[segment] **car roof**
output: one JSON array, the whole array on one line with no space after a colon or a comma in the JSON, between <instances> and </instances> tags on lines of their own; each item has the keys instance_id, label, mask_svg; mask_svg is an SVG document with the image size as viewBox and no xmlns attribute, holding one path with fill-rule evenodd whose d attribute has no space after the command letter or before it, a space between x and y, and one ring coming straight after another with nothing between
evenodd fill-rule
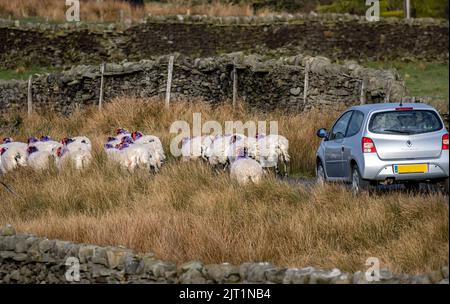
<instances>
[{"instance_id":1,"label":"car roof","mask_svg":"<svg viewBox=\"0 0 450 304\"><path fill-rule=\"evenodd\" d=\"M400 103L377 103L373 104L368 104L352 106L352 107L347 110L358 110L365 113L370 113L375 111L384 110L394 110L395 108L404 107L411 107L414 109L424 110L425 109L430 110L434 110L435 109L431 106L427 104L423 103L402 103L400 106Z\"/></svg>"}]
</instances>

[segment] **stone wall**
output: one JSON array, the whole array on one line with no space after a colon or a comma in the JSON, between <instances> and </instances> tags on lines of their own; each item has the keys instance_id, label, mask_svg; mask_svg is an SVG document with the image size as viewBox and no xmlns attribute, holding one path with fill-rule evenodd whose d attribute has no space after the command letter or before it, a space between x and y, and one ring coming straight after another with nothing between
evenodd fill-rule
<instances>
[{"instance_id":1,"label":"stone wall","mask_svg":"<svg viewBox=\"0 0 450 304\"><path fill-rule=\"evenodd\" d=\"M379 70L364 68L351 62L342 65L334 64L324 57L313 57L300 55L265 61L254 55L245 56L241 53L234 53L219 57L194 59L180 55L175 58L172 87L172 98L201 98L214 104L232 100L233 82L233 69L235 64L237 73L238 97L250 106L264 111L273 109L302 110L321 106L341 104L348 105L359 103L362 92L367 103L382 102L388 93L391 101L398 101L407 95L403 82L395 70ZM98 103L100 87L100 66L79 66L65 72L34 77L32 88L33 108L37 110L49 109L68 114L78 106L92 105ZM106 65L105 78L104 100L108 101L117 96L135 96L144 98L158 96L164 96L166 88L168 57L164 56L155 59ZM27 100L27 81L1 81L0 86L0 115L15 109L26 110ZM309 67L309 84L306 99L304 99L305 68Z\"/></svg>"},{"instance_id":2,"label":"stone wall","mask_svg":"<svg viewBox=\"0 0 450 304\"><path fill-rule=\"evenodd\" d=\"M332 14L326 15L309 14L311 15L294 15L259 17L153 16L134 24L51 24L27 23L9 20L0 20L0 68L14 68L21 65L68 66L78 64L96 64L102 61L117 62L122 60L137 61L175 52L189 56L200 57L215 56L226 53L240 51L254 53L291 56L300 53L316 56L321 55L336 59L402 59L448 60L449 28L448 20L420 19L402 20L391 18L384 18L377 22L367 22L364 17Z\"/></svg>"},{"instance_id":3,"label":"stone wall","mask_svg":"<svg viewBox=\"0 0 450 304\"><path fill-rule=\"evenodd\" d=\"M73 268L78 262L79 268L79 283L258 283L311 284L356 284L367 283L364 272L360 271L353 273L343 272L337 269L329 270L318 269L313 267L299 268L281 268L268 263L244 263L240 265L222 264L213 264L205 265L198 261L193 261L180 265L170 262L160 260L151 253L143 254L138 254L131 250L121 247L103 247L86 244L78 244L66 241L52 240L27 234L16 234L12 226L5 226L0 232L0 283L71 283L66 278L66 273L74 275ZM448 265L433 272L421 275L393 274L384 268L380 272L380 283L411 283L420 284L441 283L448 284Z\"/></svg>"}]
</instances>

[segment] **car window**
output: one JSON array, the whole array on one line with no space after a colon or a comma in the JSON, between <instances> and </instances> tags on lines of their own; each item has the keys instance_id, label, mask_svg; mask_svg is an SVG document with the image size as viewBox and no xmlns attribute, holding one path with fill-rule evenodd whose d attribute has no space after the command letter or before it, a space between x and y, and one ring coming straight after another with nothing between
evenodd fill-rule
<instances>
[{"instance_id":1,"label":"car window","mask_svg":"<svg viewBox=\"0 0 450 304\"><path fill-rule=\"evenodd\" d=\"M369 125L369 131L382 134L415 134L433 132L442 129L442 122L434 111L426 110L405 110L403 111L390 111L375 113L371 118Z\"/></svg>"},{"instance_id":2,"label":"car window","mask_svg":"<svg viewBox=\"0 0 450 304\"><path fill-rule=\"evenodd\" d=\"M354 111L349 123L347 131L346 137L350 137L356 134L360 131L364 118L364 114L362 112L358 111Z\"/></svg>"},{"instance_id":3,"label":"car window","mask_svg":"<svg viewBox=\"0 0 450 304\"><path fill-rule=\"evenodd\" d=\"M350 118L352 114L352 110L342 115L335 124L332 129L329 139L330 140L340 139L344 137L348 124Z\"/></svg>"}]
</instances>

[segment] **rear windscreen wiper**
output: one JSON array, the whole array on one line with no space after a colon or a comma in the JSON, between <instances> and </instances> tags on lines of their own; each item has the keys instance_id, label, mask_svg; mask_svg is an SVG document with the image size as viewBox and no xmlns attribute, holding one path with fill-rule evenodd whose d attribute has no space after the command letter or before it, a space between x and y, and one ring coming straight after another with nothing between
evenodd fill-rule
<instances>
[{"instance_id":1,"label":"rear windscreen wiper","mask_svg":"<svg viewBox=\"0 0 450 304\"><path fill-rule=\"evenodd\" d=\"M405 131L393 129L386 129L382 131L387 132L398 133L403 134L410 134L414 133L410 131Z\"/></svg>"}]
</instances>

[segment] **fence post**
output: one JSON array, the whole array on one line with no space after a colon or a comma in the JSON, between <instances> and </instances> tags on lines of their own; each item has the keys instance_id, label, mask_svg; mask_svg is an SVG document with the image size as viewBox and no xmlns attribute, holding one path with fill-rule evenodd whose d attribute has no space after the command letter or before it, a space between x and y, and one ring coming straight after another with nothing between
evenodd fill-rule
<instances>
[{"instance_id":1,"label":"fence post","mask_svg":"<svg viewBox=\"0 0 450 304\"><path fill-rule=\"evenodd\" d=\"M234 59L233 64L233 71L232 76L233 74L233 91L232 102L233 108L235 108L237 103L237 80L238 82L237 76L236 63L236 59Z\"/></svg>"},{"instance_id":2,"label":"fence post","mask_svg":"<svg viewBox=\"0 0 450 304\"><path fill-rule=\"evenodd\" d=\"M32 75L30 75L28 81L27 98L27 108L28 116L31 116L32 112Z\"/></svg>"},{"instance_id":3,"label":"fence post","mask_svg":"<svg viewBox=\"0 0 450 304\"><path fill-rule=\"evenodd\" d=\"M410 17L410 0L405 0L405 5L404 3L405 9L405 15L406 19L410 19L411 15Z\"/></svg>"},{"instance_id":4,"label":"fence post","mask_svg":"<svg viewBox=\"0 0 450 304\"><path fill-rule=\"evenodd\" d=\"M387 86L386 90L385 95L384 103L389 103L390 101L391 86L392 84L391 80L388 80Z\"/></svg>"},{"instance_id":5,"label":"fence post","mask_svg":"<svg viewBox=\"0 0 450 304\"><path fill-rule=\"evenodd\" d=\"M310 62L309 59L306 63L305 68L304 87L303 98L303 104L306 105L307 95L308 97L309 79ZM298 109L299 107L299 102L298 104Z\"/></svg>"},{"instance_id":6,"label":"fence post","mask_svg":"<svg viewBox=\"0 0 450 304\"><path fill-rule=\"evenodd\" d=\"M99 106L99 111L103 110L102 109L103 100L104 90L104 77L105 67L105 63L104 61L101 65L100 72L101 70L101 79L100 86L99 101L98 108Z\"/></svg>"},{"instance_id":7,"label":"fence post","mask_svg":"<svg viewBox=\"0 0 450 304\"><path fill-rule=\"evenodd\" d=\"M174 60L174 56L170 56L169 59L168 70L167 85L166 90L165 107L168 109L170 105L170 99L171 89L172 77Z\"/></svg>"},{"instance_id":8,"label":"fence post","mask_svg":"<svg viewBox=\"0 0 450 304\"><path fill-rule=\"evenodd\" d=\"M361 106L362 104L366 104L366 79L362 79L361 83L360 100L360 101Z\"/></svg>"}]
</instances>

